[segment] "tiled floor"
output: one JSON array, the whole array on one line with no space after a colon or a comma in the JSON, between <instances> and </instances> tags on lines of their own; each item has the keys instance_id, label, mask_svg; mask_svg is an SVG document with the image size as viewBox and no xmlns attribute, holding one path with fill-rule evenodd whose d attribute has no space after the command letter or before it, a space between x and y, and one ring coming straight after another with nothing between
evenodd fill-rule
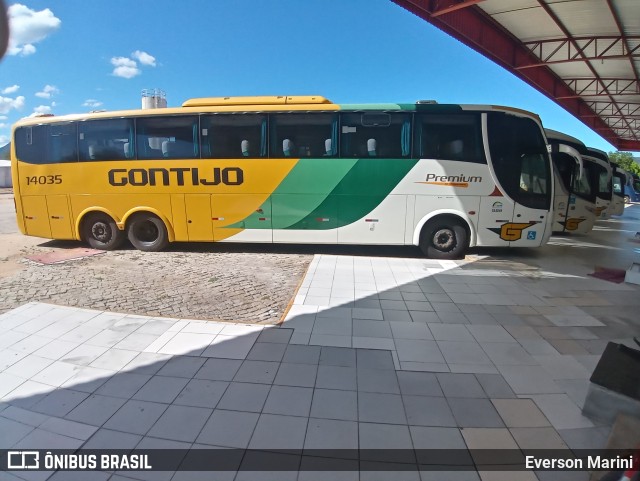
<instances>
[{"instance_id":1,"label":"tiled floor","mask_svg":"<svg viewBox=\"0 0 640 481\"><path fill-rule=\"evenodd\" d=\"M503 447L599 447L605 443L609 426L582 415L591 373L608 340L628 343L640 330L636 315L640 302L638 286L612 284L584 276L588 261L567 258L568 240L562 237L550 251L559 253L554 260L535 254L505 261L479 256L462 261L323 255L316 255L281 328L185 320L149 318L31 303L0 316L0 447L50 448L223 447L266 449L335 449L344 454L345 471L330 475L331 479L381 479L464 480L535 479L535 473L494 473L419 471L392 472L393 465L379 463L425 462L400 449ZM142 473L94 473L81 479L169 479L178 480L211 479L210 474L184 473ZM349 449L396 449L360 465L354 471ZM272 479L320 479L326 472L270 472ZM47 479L48 473L0 473L0 479ZM242 473L222 473L219 479L270 479ZM305 457L302 466L320 462L319 458ZM69 473L58 473L50 479L73 479Z\"/></svg>"}]
</instances>

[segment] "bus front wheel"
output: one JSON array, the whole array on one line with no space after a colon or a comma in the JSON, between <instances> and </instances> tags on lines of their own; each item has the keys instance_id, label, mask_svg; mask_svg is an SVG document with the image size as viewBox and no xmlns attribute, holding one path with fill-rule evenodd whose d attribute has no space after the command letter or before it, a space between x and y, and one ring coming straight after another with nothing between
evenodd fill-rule
<instances>
[{"instance_id":1,"label":"bus front wheel","mask_svg":"<svg viewBox=\"0 0 640 481\"><path fill-rule=\"evenodd\" d=\"M108 215L100 212L96 212L88 215L83 221L82 226L82 239L95 249L106 250L112 250L116 249L121 245L125 238L124 232L118 229L115 221Z\"/></svg>"},{"instance_id":2,"label":"bus front wheel","mask_svg":"<svg viewBox=\"0 0 640 481\"><path fill-rule=\"evenodd\" d=\"M437 259L457 259L463 256L468 244L468 236L467 229L457 219L450 217L441 217L429 221L423 228L420 240L420 247L422 251L427 257Z\"/></svg>"},{"instance_id":3,"label":"bus front wheel","mask_svg":"<svg viewBox=\"0 0 640 481\"><path fill-rule=\"evenodd\" d=\"M163 221L155 215L147 213L138 213L133 216L131 220L127 223L127 231L128 239L134 247L142 251L151 252L155 252L163 250L169 243L167 230Z\"/></svg>"}]
</instances>

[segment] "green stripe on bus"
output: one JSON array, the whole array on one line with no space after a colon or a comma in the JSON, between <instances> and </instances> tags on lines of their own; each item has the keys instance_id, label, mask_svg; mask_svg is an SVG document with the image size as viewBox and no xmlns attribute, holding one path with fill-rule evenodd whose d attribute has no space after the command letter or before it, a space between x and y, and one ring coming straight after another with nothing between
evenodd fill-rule
<instances>
[{"instance_id":1,"label":"green stripe on bus","mask_svg":"<svg viewBox=\"0 0 640 481\"><path fill-rule=\"evenodd\" d=\"M228 227L235 228L266 228L283 229L299 222L320 205L344 177L357 164L357 159L311 158L301 158L290 173L282 181L262 206L263 211L272 213L272 221L269 226L258 220L265 214L253 213L242 221Z\"/></svg>"},{"instance_id":2,"label":"green stripe on bus","mask_svg":"<svg viewBox=\"0 0 640 481\"><path fill-rule=\"evenodd\" d=\"M363 217L377 207L382 201L417 163L418 159L381 159L367 158L358 160L356 164L344 177L320 205L298 222L286 228L291 229L308 229L325 230L344 226L352 223Z\"/></svg>"}]
</instances>

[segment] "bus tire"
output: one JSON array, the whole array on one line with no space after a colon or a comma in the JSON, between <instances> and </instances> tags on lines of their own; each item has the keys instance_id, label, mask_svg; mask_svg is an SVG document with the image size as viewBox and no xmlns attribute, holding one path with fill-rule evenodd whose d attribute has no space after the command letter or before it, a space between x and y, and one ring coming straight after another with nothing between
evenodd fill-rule
<instances>
[{"instance_id":1,"label":"bus tire","mask_svg":"<svg viewBox=\"0 0 640 481\"><path fill-rule=\"evenodd\" d=\"M163 221L155 215L150 213L136 213L127 223L127 235L129 240L134 247L142 251L149 252L155 252L163 250L169 244L167 229Z\"/></svg>"},{"instance_id":2,"label":"bus tire","mask_svg":"<svg viewBox=\"0 0 640 481\"><path fill-rule=\"evenodd\" d=\"M467 229L463 224L462 221L450 216L442 216L428 221L422 229L419 246L423 253L429 258L446 260L457 259L463 256L468 246L469 240L469 235Z\"/></svg>"},{"instance_id":3,"label":"bus tire","mask_svg":"<svg viewBox=\"0 0 640 481\"><path fill-rule=\"evenodd\" d=\"M82 223L81 234L83 240L88 243L91 248L102 250L114 250L121 246L125 238L125 233L118 229L115 221L107 214L100 212L95 212L86 216Z\"/></svg>"}]
</instances>

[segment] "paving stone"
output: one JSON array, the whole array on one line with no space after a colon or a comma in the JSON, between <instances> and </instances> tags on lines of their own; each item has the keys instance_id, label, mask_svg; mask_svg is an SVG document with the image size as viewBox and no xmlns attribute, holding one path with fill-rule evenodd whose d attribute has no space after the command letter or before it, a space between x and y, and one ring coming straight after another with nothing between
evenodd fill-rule
<instances>
[{"instance_id":1,"label":"paving stone","mask_svg":"<svg viewBox=\"0 0 640 481\"><path fill-rule=\"evenodd\" d=\"M251 360L270 361L281 362L288 344L284 343L256 342L248 353L247 359ZM291 337L289 332L289 337Z\"/></svg>"},{"instance_id":2,"label":"paving stone","mask_svg":"<svg viewBox=\"0 0 640 481\"><path fill-rule=\"evenodd\" d=\"M402 395L436 396L443 396L442 390L434 373L403 371L397 371L397 377Z\"/></svg>"},{"instance_id":3,"label":"paving stone","mask_svg":"<svg viewBox=\"0 0 640 481\"><path fill-rule=\"evenodd\" d=\"M157 372L157 374L164 376L192 378L198 372L205 362L206 359L190 356L179 356L177 357L173 357L167 360Z\"/></svg>"},{"instance_id":4,"label":"paving stone","mask_svg":"<svg viewBox=\"0 0 640 481\"><path fill-rule=\"evenodd\" d=\"M304 417L300 417L266 414L261 414L249 443L249 449L301 449L304 443L308 419Z\"/></svg>"},{"instance_id":5,"label":"paving stone","mask_svg":"<svg viewBox=\"0 0 640 481\"><path fill-rule=\"evenodd\" d=\"M360 422L384 423L399 424L406 424L407 422L401 396L393 394L387 394L360 392L358 395L358 418Z\"/></svg>"},{"instance_id":6,"label":"paving stone","mask_svg":"<svg viewBox=\"0 0 640 481\"><path fill-rule=\"evenodd\" d=\"M402 396L408 423L411 425L426 426L456 426L456 421L446 400L442 397L414 396Z\"/></svg>"},{"instance_id":7,"label":"paving stone","mask_svg":"<svg viewBox=\"0 0 640 481\"><path fill-rule=\"evenodd\" d=\"M301 416L308 417L311 407L313 392L312 388L273 385L271 388L262 411L263 413L274 414L280 414L294 416Z\"/></svg>"},{"instance_id":8,"label":"paving stone","mask_svg":"<svg viewBox=\"0 0 640 481\"><path fill-rule=\"evenodd\" d=\"M332 390L316 388L313 393L313 399L311 409L310 416L316 418L324 418L356 421L358 418L357 391Z\"/></svg>"},{"instance_id":9,"label":"paving stone","mask_svg":"<svg viewBox=\"0 0 640 481\"><path fill-rule=\"evenodd\" d=\"M391 424L384 424L361 422L359 428L360 450L375 450L375 455L367 456L367 452L364 451L364 460L409 463L415 463L416 459L412 451L413 445L408 426L404 426Z\"/></svg>"},{"instance_id":10,"label":"paving stone","mask_svg":"<svg viewBox=\"0 0 640 481\"><path fill-rule=\"evenodd\" d=\"M552 426L547 427L532 427L512 428L509 430L521 449L540 449L551 450L555 449L560 450L568 448L558 433Z\"/></svg>"},{"instance_id":11,"label":"paving stone","mask_svg":"<svg viewBox=\"0 0 640 481\"><path fill-rule=\"evenodd\" d=\"M227 388L224 394L217 405L218 409L235 410L251 412L261 412L269 392L271 386L264 384L260 384L231 382Z\"/></svg>"},{"instance_id":12,"label":"paving stone","mask_svg":"<svg viewBox=\"0 0 640 481\"><path fill-rule=\"evenodd\" d=\"M180 405L209 408L215 408L228 387L229 383L225 381L213 381L205 379L191 379L188 383L172 403Z\"/></svg>"},{"instance_id":13,"label":"paving stone","mask_svg":"<svg viewBox=\"0 0 640 481\"><path fill-rule=\"evenodd\" d=\"M148 433L151 436L167 439L188 442L193 442L200 432L206 421L213 411L212 409L184 406L178 406L172 405L164 412Z\"/></svg>"},{"instance_id":14,"label":"paving stone","mask_svg":"<svg viewBox=\"0 0 640 481\"><path fill-rule=\"evenodd\" d=\"M320 360L321 346L295 345L289 344L286 348L282 362L302 364L318 364Z\"/></svg>"},{"instance_id":15,"label":"paving stone","mask_svg":"<svg viewBox=\"0 0 640 481\"><path fill-rule=\"evenodd\" d=\"M242 364L242 361L230 359L219 359L211 358L206 360L204 364L195 375L195 378L212 380L229 381L233 380L238 370Z\"/></svg>"},{"instance_id":16,"label":"paving stone","mask_svg":"<svg viewBox=\"0 0 640 481\"><path fill-rule=\"evenodd\" d=\"M238 382L266 383L270 385L274 380L280 364L276 362L257 361L245 360L235 375L233 379Z\"/></svg>"},{"instance_id":17,"label":"paving stone","mask_svg":"<svg viewBox=\"0 0 640 481\"><path fill-rule=\"evenodd\" d=\"M531 399L491 399L492 403L502 418L506 426L510 428L530 428L547 427L551 425L547 419Z\"/></svg>"},{"instance_id":18,"label":"paving stone","mask_svg":"<svg viewBox=\"0 0 640 481\"><path fill-rule=\"evenodd\" d=\"M102 428L98 430L82 447L84 449L94 449L98 450L105 449L132 449L136 447L142 438L140 435L120 432Z\"/></svg>"},{"instance_id":19,"label":"paving stone","mask_svg":"<svg viewBox=\"0 0 640 481\"><path fill-rule=\"evenodd\" d=\"M101 426L116 412L125 404L126 400L119 398L95 394L88 397L65 416L66 418L72 420L96 426Z\"/></svg>"},{"instance_id":20,"label":"paving stone","mask_svg":"<svg viewBox=\"0 0 640 481\"><path fill-rule=\"evenodd\" d=\"M138 400L128 400L104 425L105 428L136 434L145 435L166 409L168 405L157 403Z\"/></svg>"},{"instance_id":21,"label":"paving stone","mask_svg":"<svg viewBox=\"0 0 640 481\"><path fill-rule=\"evenodd\" d=\"M445 397L468 398L486 398L487 396L482 387L473 374L443 373L439 373L436 375Z\"/></svg>"},{"instance_id":22,"label":"paving stone","mask_svg":"<svg viewBox=\"0 0 640 481\"><path fill-rule=\"evenodd\" d=\"M497 428L505 426L496 409L488 399L452 398L448 398L447 401L456 420L458 426L466 428Z\"/></svg>"},{"instance_id":23,"label":"paving stone","mask_svg":"<svg viewBox=\"0 0 640 481\"><path fill-rule=\"evenodd\" d=\"M258 413L219 410L215 410L206 423L197 438L197 442L215 446L223 446L237 448L247 448L259 417Z\"/></svg>"},{"instance_id":24,"label":"paving stone","mask_svg":"<svg viewBox=\"0 0 640 481\"><path fill-rule=\"evenodd\" d=\"M341 455L338 450L353 450L351 455L357 457L357 454L353 451L358 449L358 423L352 421L310 418L308 423L304 445L304 449L332 450L336 450L336 457L343 457L346 453Z\"/></svg>"},{"instance_id":25,"label":"paving stone","mask_svg":"<svg viewBox=\"0 0 640 481\"><path fill-rule=\"evenodd\" d=\"M315 385L318 368L315 364L301 364L285 363L281 363L274 381L272 383L279 385L297 386L306 387L312 387Z\"/></svg>"},{"instance_id":26,"label":"paving stone","mask_svg":"<svg viewBox=\"0 0 640 481\"><path fill-rule=\"evenodd\" d=\"M171 403L185 387L190 380L184 378L155 375L141 388L137 392L132 398L139 400L166 403Z\"/></svg>"},{"instance_id":27,"label":"paving stone","mask_svg":"<svg viewBox=\"0 0 640 481\"><path fill-rule=\"evenodd\" d=\"M315 388L350 390L357 390L357 372L355 367L323 365L318 366Z\"/></svg>"}]
</instances>

